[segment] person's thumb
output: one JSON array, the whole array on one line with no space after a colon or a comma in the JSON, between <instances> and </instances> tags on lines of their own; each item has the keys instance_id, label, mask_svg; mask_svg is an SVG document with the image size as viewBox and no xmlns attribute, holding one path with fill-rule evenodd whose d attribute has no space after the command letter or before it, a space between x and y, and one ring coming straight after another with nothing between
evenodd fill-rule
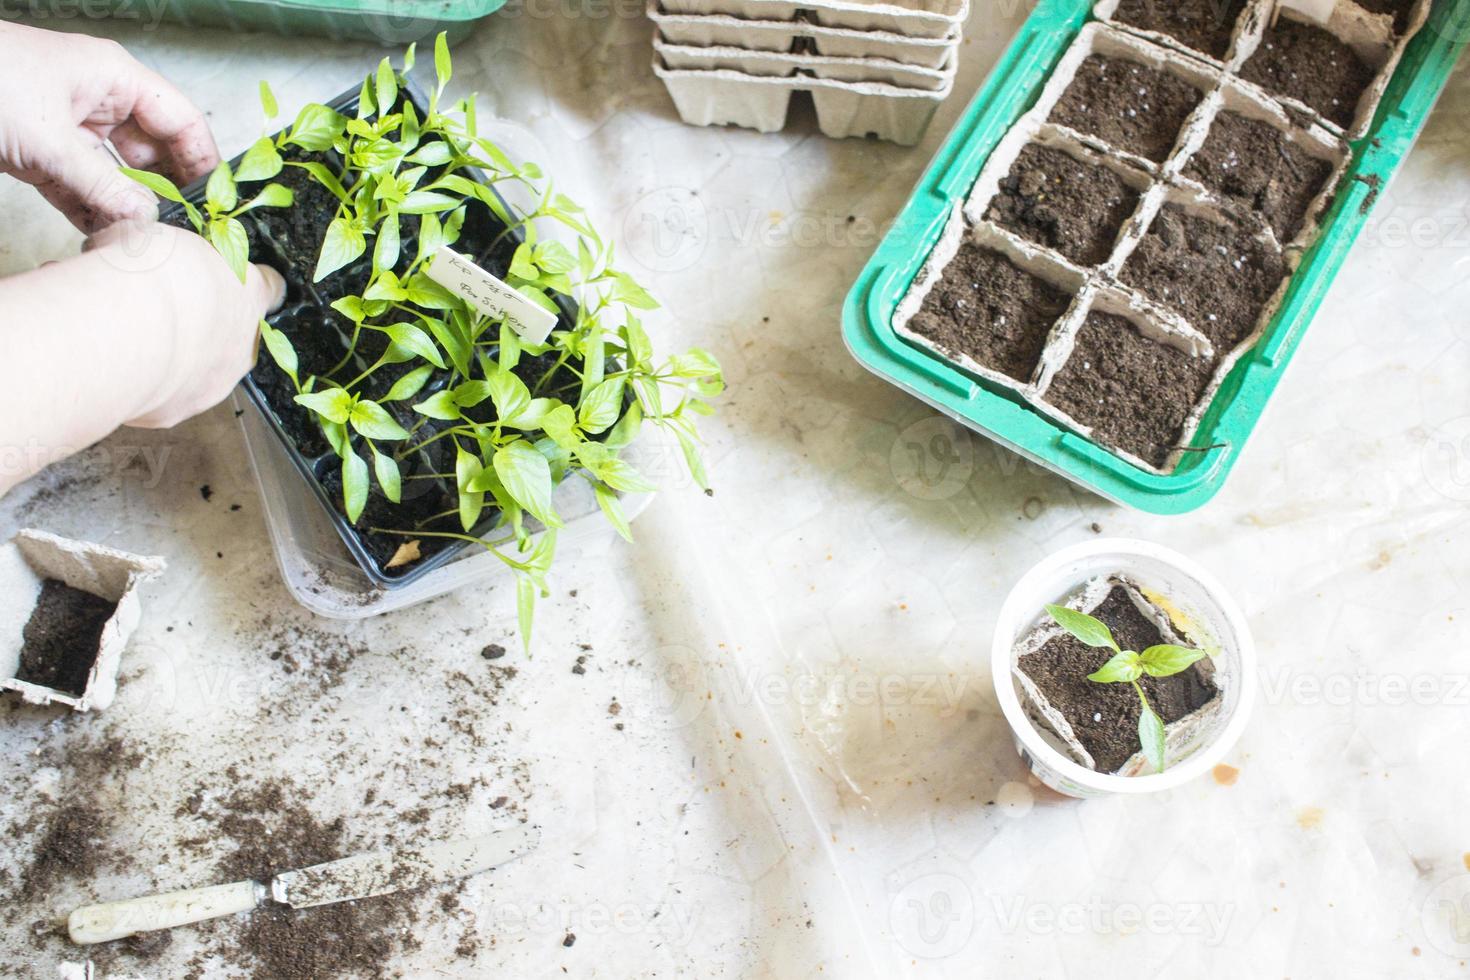
<instances>
[{"instance_id":1,"label":"person's thumb","mask_svg":"<svg viewBox=\"0 0 1470 980\"><path fill-rule=\"evenodd\" d=\"M118 165L103 148L76 137L46 154L41 169L46 177L36 185L38 190L80 230L89 233L123 220L156 220L158 203L150 191L121 173Z\"/></svg>"},{"instance_id":2,"label":"person's thumb","mask_svg":"<svg viewBox=\"0 0 1470 980\"><path fill-rule=\"evenodd\" d=\"M285 281L275 269L261 264L252 264L248 267L245 285L249 300L253 307L259 311L259 318L263 318L265 314L277 310L284 302L286 291Z\"/></svg>"}]
</instances>

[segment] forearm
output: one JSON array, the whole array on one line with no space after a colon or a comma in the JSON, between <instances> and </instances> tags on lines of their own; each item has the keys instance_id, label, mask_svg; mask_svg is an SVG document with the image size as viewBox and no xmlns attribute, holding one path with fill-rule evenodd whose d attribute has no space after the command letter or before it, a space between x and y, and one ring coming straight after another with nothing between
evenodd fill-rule
<instances>
[{"instance_id":1,"label":"forearm","mask_svg":"<svg viewBox=\"0 0 1470 980\"><path fill-rule=\"evenodd\" d=\"M164 398L175 351L169 326L175 322L172 293L158 278L129 272L118 261L111 246L0 281L0 465L0 495L48 464L86 448L130 420L143 415Z\"/></svg>"}]
</instances>

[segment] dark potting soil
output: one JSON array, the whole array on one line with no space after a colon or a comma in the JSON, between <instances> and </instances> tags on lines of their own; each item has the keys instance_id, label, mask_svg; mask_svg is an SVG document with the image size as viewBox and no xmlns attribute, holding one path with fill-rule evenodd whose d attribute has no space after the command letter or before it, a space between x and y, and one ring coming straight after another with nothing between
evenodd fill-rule
<instances>
[{"instance_id":1,"label":"dark potting soil","mask_svg":"<svg viewBox=\"0 0 1470 980\"><path fill-rule=\"evenodd\" d=\"M417 920L414 894L401 892L378 897L299 910L268 902L242 920L238 950L229 959L252 970L250 975L261 980L317 980L324 977L382 978L395 975L388 964L401 952L418 947L411 928ZM290 784L274 781L256 787L237 789L221 804L225 814L218 821L218 832L236 845L234 851L222 861L217 871L218 880L268 880L276 873L337 859L353 853L342 817L323 820L301 802L300 795Z\"/></svg>"},{"instance_id":2,"label":"dark potting soil","mask_svg":"<svg viewBox=\"0 0 1470 980\"><path fill-rule=\"evenodd\" d=\"M1155 31L1173 38L1185 46L1216 58L1222 58L1228 51L1235 25L1247 0L1121 0L1113 16L1115 20L1145 30Z\"/></svg>"},{"instance_id":3,"label":"dark potting soil","mask_svg":"<svg viewBox=\"0 0 1470 980\"><path fill-rule=\"evenodd\" d=\"M1226 354L1253 332L1263 308L1288 272L1280 252L1255 237L1247 224L1221 216L1215 219L1189 213L1170 204L1159 211L1146 234L1121 268L1120 278L1160 304L1179 313L1211 341L1219 357Z\"/></svg>"},{"instance_id":4,"label":"dark potting soil","mask_svg":"<svg viewBox=\"0 0 1470 980\"><path fill-rule=\"evenodd\" d=\"M1090 647L1064 633L1046 642L1039 650L1019 658L1019 666L1072 727L1077 739L1093 758L1098 772L1116 773L1140 748L1137 726L1141 710L1139 699L1131 684L1094 682L1086 679L1111 657L1112 650ZM1196 664L1177 674L1159 679L1146 675L1138 680L1150 704L1166 726L1205 705L1220 694L1217 687ZM1116 585L1090 614L1109 626L1120 648L1139 651L1164 641L1156 625L1138 609L1124 588Z\"/></svg>"},{"instance_id":5,"label":"dark potting soil","mask_svg":"<svg viewBox=\"0 0 1470 980\"><path fill-rule=\"evenodd\" d=\"M458 514L458 498L456 492L439 479L408 479L416 473L417 457L409 457L403 461L401 503L394 504L383 496L375 483L360 517L354 525L364 547L383 569L403 545L418 539L420 558L427 558L453 544L453 539L430 537L415 538L413 534L389 533L393 531L429 531L443 533L464 533ZM343 510L341 471L335 460L330 460L330 470L321 482L339 512Z\"/></svg>"},{"instance_id":6,"label":"dark potting soil","mask_svg":"<svg viewBox=\"0 0 1470 980\"><path fill-rule=\"evenodd\" d=\"M1214 120L1201 148L1190 159L1183 172L1218 194L1262 215L1282 244L1290 242L1302 228L1310 204L1331 176L1332 164L1312 156L1270 124L1231 112L1221 112Z\"/></svg>"},{"instance_id":7,"label":"dark potting soil","mask_svg":"<svg viewBox=\"0 0 1470 980\"><path fill-rule=\"evenodd\" d=\"M1190 355L1143 336L1125 317L1097 311L1090 313L1080 327L1072 354L1053 378L1044 399L1093 429L1097 441L1124 450L1156 466L1162 466L1179 440L1185 420L1200 399L1211 378L1214 360Z\"/></svg>"},{"instance_id":8,"label":"dark potting soil","mask_svg":"<svg viewBox=\"0 0 1470 980\"><path fill-rule=\"evenodd\" d=\"M1415 5L1415 0L1357 0L1358 5L1373 13L1393 15L1393 29L1396 34L1402 34L1408 26L1408 20Z\"/></svg>"},{"instance_id":9,"label":"dark potting soil","mask_svg":"<svg viewBox=\"0 0 1470 980\"><path fill-rule=\"evenodd\" d=\"M1095 54L1087 56L1050 114L1050 120L1095 137L1116 148L1136 154L1154 162L1163 162L1176 142L1185 119L1203 98L1200 90L1172 74L1124 59Z\"/></svg>"},{"instance_id":10,"label":"dark potting soil","mask_svg":"<svg viewBox=\"0 0 1470 980\"><path fill-rule=\"evenodd\" d=\"M88 675L98 656L103 629L116 610L117 603L70 586L56 579L47 578L43 582L40 594L30 617L23 629L23 642L17 679L47 687L74 696L81 696L85 691Z\"/></svg>"},{"instance_id":11,"label":"dark potting soil","mask_svg":"<svg viewBox=\"0 0 1470 980\"><path fill-rule=\"evenodd\" d=\"M996 251L967 241L947 266L909 323L910 329L948 351L969 356L975 361L1024 383L1029 380L1036 367L1050 331L1069 305L1068 295L1023 270Z\"/></svg>"},{"instance_id":12,"label":"dark potting soil","mask_svg":"<svg viewBox=\"0 0 1470 980\"><path fill-rule=\"evenodd\" d=\"M1352 48L1325 29L1281 16L1275 26L1267 29L1257 49L1240 69L1240 76L1259 85L1270 93L1296 99L1337 125L1345 127L1352 122L1360 98L1375 78L1375 70L1359 58Z\"/></svg>"},{"instance_id":13,"label":"dark potting soil","mask_svg":"<svg viewBox=\"0 0 1470 980\"><path fill-rule=\"evenodd\" d=\"M1002 181L984 217L1031 241L1054 248L1068 258L1082 265L1097 265L1109 258L1121 227L1136 206L1139 195L1109 168L1080 162L1064 151L1032 144L1025 146Z\"/></svg>"}]
</instances>

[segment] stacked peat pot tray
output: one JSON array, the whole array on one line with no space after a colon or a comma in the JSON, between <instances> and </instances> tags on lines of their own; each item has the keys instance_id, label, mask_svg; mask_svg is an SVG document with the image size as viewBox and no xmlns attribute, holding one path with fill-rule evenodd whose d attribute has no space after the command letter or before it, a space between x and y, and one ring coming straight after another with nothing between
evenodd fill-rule
<instances>
[{"instance_id":1,"label":"stacked peat pot tray","mask_svg":"<svg viewBox=\"0 0 1470 980\"><path fill-rule=\"evenodd\" d=\"M696 125L735 125L772 133L784 127L793 91L810 92L822 133L835 138L872 136L904 145L916 144L954 83L962 26L969 0L898 0L892 3L864 3L857 0L649 0L649 14L654 23L654 71L664 80L684 122Z\"/></svg>"},{"instance_id":2,"label":"stacked peat pot tray","mask_svg":"<svg viewBox=\"0 0 1470 980\"><path fill-rule=\"evenodd\" d=\"M1314 13L1266 0L1171 0L1100 0L1035 101L995 146L965 201L955 204L937 244L893 314L893 329L907 339L1149 473L1173 473L1226 375L1265 330L1339 185L1407 41L1426 19L1429 0L1344 0Z\"/></svg>"}]
</instances>

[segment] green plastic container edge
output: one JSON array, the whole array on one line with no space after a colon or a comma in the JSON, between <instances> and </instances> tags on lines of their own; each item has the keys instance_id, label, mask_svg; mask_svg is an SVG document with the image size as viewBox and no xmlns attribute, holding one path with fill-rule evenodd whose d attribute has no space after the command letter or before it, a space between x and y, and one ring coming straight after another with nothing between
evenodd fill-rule
<instances>
[{"instance_id":1,"label":"green plastic container edge","mask_svg":"<svg viewBox=\"0 0 1470 980\"><path fill-rule=\"evenodd\" d=\"M1254 350L1242 358L1226 378L1191 442L1195 448L1170 475L1160 476L1142 470L1037 413L1002 388L992 388L959 369L901 340L889 325L896 306L934 246L954 203L964 198L994 146L1018 116L1030 108L1047 76L1091 13L1089 0L1041 0L947 137L893 225L849 292L843 307L842 332L849 350L865 367L969 427L982 431L1028 458L1122 504L1157 514L1180 514L1200 507L1219 491L1379 195L1411 147L1470 35L1470 0L1442 0L1405 51L1366 135L1354 143L1354 156L1316 242L1302 258L1282 302Z\"/></svg>"},{"instance_id":2,"label":"green plastic container edge","mask_svg":"<svg viewBox=\"0 0 1470 980\"><path fill-rule=\"evenodd\" d=\"M451 41L459 41L471 31L475 21L499 10L507 0L299 0L165 0L162 17L181 24L245 31L269 30L284 35L307 35L376 42L391 48L431 38L441 31L447 32ZM133 20L151 13L153 8L136 0L105 0L112 16Z\"/></svg>"}]
</instances>

